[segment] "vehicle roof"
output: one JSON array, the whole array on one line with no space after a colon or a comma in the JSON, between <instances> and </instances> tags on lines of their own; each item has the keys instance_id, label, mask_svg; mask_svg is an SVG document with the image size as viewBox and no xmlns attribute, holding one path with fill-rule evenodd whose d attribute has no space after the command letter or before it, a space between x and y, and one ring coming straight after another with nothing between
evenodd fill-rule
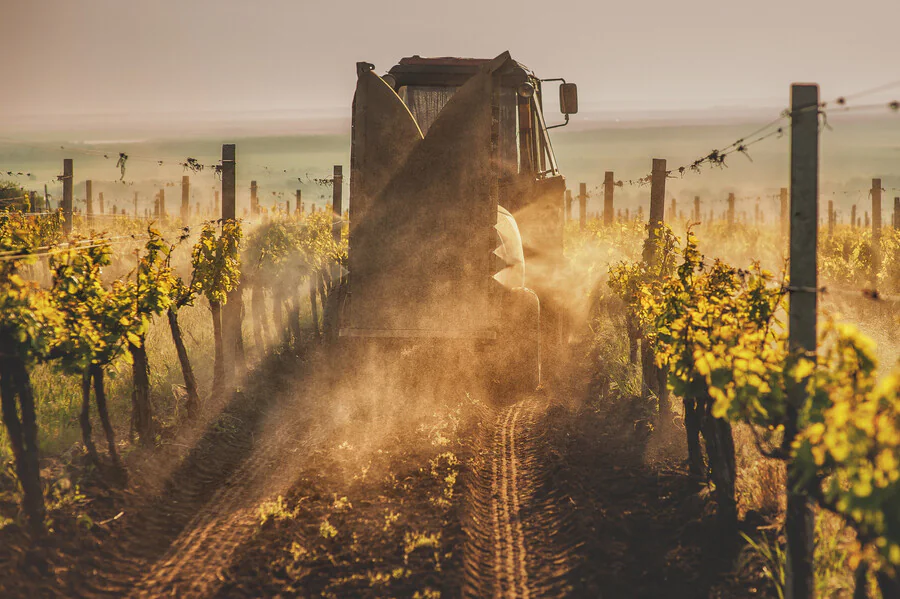
<instances>
[{"instance_id":1,"label":"vehicle roof","mask_svg":"<svg viewBox=\"0 0 900 599\"><path fill-rule=\"evenodd\" d=\"M446 66L456 65L461 66L478 66L490 62L491 59L455 57L422 57L418 55L414 55L400 59L398 65L423 65Z\"/></svg>"},{"instance_id":2,"label":"vehicle roof","mask_svg":"<svg viewBox=\"0 0 900 599\"><path fill-rule=\"evenodd\" d=\"M397 79L399 85L413 84L426 85L432 84L441 85L458 85L476 73L481 66L489 63L494 59L484 58L446 57L422 57L418 55L403 58L388 72ZM529 75L534 76L528 68L520 63L511 59L503 69L503 85L517 85L526 80Z\"/></svg>"}]
</instances>

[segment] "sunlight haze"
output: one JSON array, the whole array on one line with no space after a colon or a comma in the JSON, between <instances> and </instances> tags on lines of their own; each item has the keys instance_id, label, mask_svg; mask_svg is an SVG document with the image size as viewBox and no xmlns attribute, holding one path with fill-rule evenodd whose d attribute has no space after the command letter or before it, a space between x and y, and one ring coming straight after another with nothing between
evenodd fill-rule
<instances>
[{"instance_id":1,"label":"sunlight haze","mask_svg":"<svg viewBox=\"0 0 900 599\"><path fill-rule=\"evenodd\" d=\"M276 111L327 118L345 118L355 85L355 61L370 61L382 73L404 56L464 55L489 58L505 50L544 77L564 77L579 84L583 120L600 110L609 118L627 118L635 112L784 107L792 80L819 81L825 97L848 94L897 77L895 25L900 17L900 3L889 0L863 0L852 5L828 2L763 0L742 3L717 1L600 3L581 0L553 5L528 0L515 4L462 0L437 7L423 2L312 2L273 0L258 2L63 0L4 1L4 50L0 62L4 76L0 124L16 126L79 115L123 116L164 124L173 117L256 118Z\"/></svg>"}]
</instances>

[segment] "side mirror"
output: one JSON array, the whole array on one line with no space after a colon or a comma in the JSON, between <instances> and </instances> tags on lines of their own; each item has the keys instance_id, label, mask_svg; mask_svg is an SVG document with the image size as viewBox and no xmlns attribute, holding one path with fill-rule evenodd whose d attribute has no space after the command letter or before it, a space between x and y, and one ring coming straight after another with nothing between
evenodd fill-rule
<instances>
[{"instance_id":1,"label":"side mirror","mask_svg":"<svg viewBox=\"0 0 900 599\"><path fill-rule=\"evenodd\" d=\"M578 108L577 85L574 83L562 83L559 87L559 93L560 109L561 113L566 115L577 114Z\"/></svg>"}]
</instances>

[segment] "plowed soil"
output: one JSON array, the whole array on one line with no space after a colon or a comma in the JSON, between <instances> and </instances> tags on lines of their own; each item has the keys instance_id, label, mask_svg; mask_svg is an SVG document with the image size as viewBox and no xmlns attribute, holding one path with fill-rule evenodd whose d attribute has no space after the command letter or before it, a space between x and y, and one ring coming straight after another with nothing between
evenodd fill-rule
<instances>
[{"instance_id":1,"label":"plowed soil","mask_svg":"<svg viewBox=\"0 0 900 599\"><path fill-rule=\"evenodd\" d=\"M77 459L60 470L81 490L53 510L53 531L44 539L32 539L14 523L0 531L0 597L562 597L733 597L766 595L757 578L734 575L736 555L717 544L713 509L686 473L679 443L655 440L637 412L638 399L592 397L587 384L526 394L501 403L463 382L414 383L400 390L362 372L351 386L326 373L331 363L325 354L282 351L254 369L242 389L220 405L210 402L200 423L168 434L160 449L129 454L130 483L123 489L107 484L104 472L87 468Z\"/></svg>"}]
</instances>

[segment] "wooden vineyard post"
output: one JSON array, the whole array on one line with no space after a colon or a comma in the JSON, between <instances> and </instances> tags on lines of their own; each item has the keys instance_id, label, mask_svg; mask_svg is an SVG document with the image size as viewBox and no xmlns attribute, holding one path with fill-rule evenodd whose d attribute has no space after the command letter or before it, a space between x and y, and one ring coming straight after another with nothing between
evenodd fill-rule
<instances>
[{"instance_id":1,"label":"wooden vineyard post","mask_svg":"<svg viewBox=\"0 0 900 599\"><path fill-rule=\"evenodd\" d=\"M833 201L829 199L828 204L828 222L827 220L828 228L828 237L832 237L834 232L835 216L833 205Z\"/></svg>"},{"instance_id":2,"label":"wooden vineyard post","mask_svg":"<svg viewBox=\"0 0 900 599\"><path fill-rule=\"evenodd\" d=\"M296 190L295 208L295 212L298 216L302 214L302 193L300 189Z\"/></svg>"},{"instance_id":3,"label":"wooden vineyard post","mask_svg":"<svg viewBox=\"0 0 900 599\"><path fill-rule=\"evenodd\" d=\"M735 220L735 194L729 192L727 202L727 229L730 233L733 231Z\"/></svg>"},{"instance_id":4,"label":"wooden vineyard post","mask_svg":"<svg viewBox=\"0 0 900 599\"><path fill-rule=\"evenodd\" d=\"M857 224L856 207L855 203L851 208L851 215L850 220L851 228L856 230Z\"/></svg>"},{"instance_id":5,"label":"wooden vineyard post","mask_svg":"<svg viewBox=\"0 0 900 599\"><path fill-rule=\"evenodd\" d=\"M665 221L665 186L667 174L665 159L652 159L650 205L648 227L648 236L643 249L643 259L652 274L659 263L659 253L658 242L663 236L663 229ZM641 354L643 385L643 393L648 397L652 394L658 398L660 419L665 422L670 421L671 413L668 404L667 381L667 373L656 365L655 357L653 351L646 339L641 340Z\"/></svg>"},{"instance_id":6,"label":"wooden vineyard post","mask_svg":"<svg viewBox=\"0 0 900 599\"><path fill-rule=\"evenodd\" d=\"M245 369L245 358L242 334L243 286L240 282L236 288L227 294L227 300L222 310L222 320L223 344L225 348L226 365L230 363L233 367L226 366L226 372L241 375ZM234 144L222 144L222 218L223 224L229 220L236 221L236 153Z\"/></svg>"},{"instance_id":7,"label":"wooden vineyard post","mask_svg":"<svg viewBox=\"0 0 900 599\"><path fill-rule=\"evenodd\" d=\"M873 290L876 290L878 286L878 276L881 266L881 237L882 215L882 182L880 178L873 178L871 191L872 201L872 215L871 219L872 233L872 240L871 244L872 254L872 261L871 284Z\"/></svg>"},{"instance_id":8,"label":"wooden vineyard post","mask_svg":"<svg viewBox=\"0 0 900 599\"><path fill-rule=\"evenodd\" d=\"M165 189L161 188L159 192L159 217L161 221L166 220L167 216L165 201Z\"/></svg>"},{"instance_id":9,"label":"wooden vineyard post","mask_svg":"<svg viewBox=\"0 0 900 599\"><path fill-rule=\"evenodd\" d=\"M335 220L335 225L332 230L334 241L339 242L341 233L339 223L343 211L342 196L343 177L342 170L342 165L334 165L333 174L333 186L332 213Z\"/></svg>"},{"instance_id":10,"label":"wooden vineyard post","mask_svg":"<svg viewBox=\"0 0 900 599\"><path fill-rule=\"evenodd\" d=\"M63 229L66 235L71 234L73 226L73 159L64 159L63 174L63 212L64 220Z\"/></svg>"},{"instance_id":11,"label":"wooden vineyard post","mask_svg":"<svg viewBox=\"0 0 900 599\"><path fill-rule=\"evenodd\" d=\"M892 226L895 230L900 229L900 197L894 197L894 208L893 213Z\"/></svg>"},{"instance_id":12,"label":"wooden vineyard post","mask_svg":"<svg viewBox=\"0 0 900 599\"><path fill-rule=\"evenodd\" d=\"M791 140L790 239L789 346L791 350L801 352L811 359L815 359L817 339L817 244L818 210L819 122L818 116L819 90L816 84L793 84L791 90ZM787 538L786 599L811 599L815 593L813 564L814 546L814 518L804 481L796 466L789 461L787 476L787 504L785 528ZM806 385L795 385L788 396L787 415L783 447L789 450L798 433L799 417L808 401Z\"/></svg>"},{"instance_id":13,"label":"wooden vineyard post","mask_svg":"<svg viewBox=\"0 0 900 599\"><path fill-rule=\"evenodd\" d=\"M700 222L701 218L700 203L700 197L695 195L694 199L694 203L692 220L696 222Z\"/></svg>"},{"instance_id":14,"label":"wooden vineyard post","mask_svg":"<svg viewBox=\"0 0 900 599\"><path fill-rule=\"evenodd\" d=\"M604 225L609 226L613 223L614 217L614 190L615 188L614 171L606 171L604 177Z\"/></svg>"},{"instance_id":15,"label":"wooden vineyard post","mask_svg":"<svg viewBox=\"0 0 900 599\"><path fill-rule=\"evenodd\" d=\"M257 181L253 180L255 181L251 181L250 190L250 213L252 217L258 216L260 212L258 198L258 192Z\"/></svg>"},{"instance_id":16,"label":"wooden vineyard post","mask_svg":"<svg viewBox=\"0 0 900 599\"><path fill-rule=\"evenodd\" d=\"M572 218L572 212L573 196L571 190L567 189L565 193L565 218L566 222L571 222Z\"/></svg>"},{"instance_id":17,"label":"wooden vineyard post","mask_svg":"<svg viewBox=\"0 0 900 599\"><path fill-rule=\"evenodd\" d=\"M781 234L783 239L787 240L789 232L789 225L790 217L788 197L788 188L782 187L780 190L780 202L781 214L780 218L781 226Z\"/></svg>"},{"instance_id":18,"label":"wooden vineyard post","mask_svg":"<svg viewBox=\"0 0 900 599\"><path fill-rule=\"evenodd\" d=\"M669 218L670 222L676 222L678 213L677 208L677 200L673 197L671 200L671 204L669 214L670 214Z\"/></svg>"},{"instance_id":19,"label":"wooden vineyard post","mask_svg":"<svg viewBox=\"0 0 900 599\"><path fill-rule=\"evenodd\" d=\"M587 198L586 183L579 183L579 193L578 197L579 205L579 226L580 230L584 230L586 226L586 206Z\"/></svg>"},{"instance_id":20,"label":"wooden vineyard post","mask_svg":"<svg viewBox=\"0 0 900 599\"><path fill-rule=\"evenodd\" d=\"M92 180L85 180L85 193L86 207L85 205L86 222L89 228L93 225L93 195Z\"/></svg>"},{"instance_id":21,"label":"wooden vineyard post","mask_svg":"<svg viewBox=\"0 0 900 599\"><path fill-rule=\"evenodd\" d=\"M656 265L656 241L660 234L664 221L665 171L666 163L665 159L653 159L651 175L651 189L649 223L649 234L644 249L644 261L651 265Z\"/></svg>"},{"instance_id":22,"label":"wooden vineyard post","mask_svg":"<svg viewBox=\"0 0 900 599\"><path fill-rule=\"evenodd\" d=\"M343 178L343 172L342 165L334 165L333 172L332 224L332 235L335 243L339 245L341 241L343 205L342 200ZM332 267L332 277L333 285L336 287L341 276L341 268L340 264L336 263ZM324 318L324 303L323 305L323 320Z\"/></svg>"},{"instance_id":23,"label":"wooden vineyard post","mask_svg":"<svg viewBox=\"0 0 900 599\"><path fill-rule=\"evenodd\" d=\"M232 220L236 220L235 176L235 158L236 156L234 144L224 144L222 147L222 189L221 218L223 221ZM215 193L217 208L218 212L219 198L219 192Z\"/></svg>"},{"instance_id":24,"label":"wooden vineyard post","mask_svg":"<svg viewBox=\"0 0 900 599\"><path fill-rule=\"evenodd\" d=\"M101 191L98 195L98 202L99 206L98 213L102 215L103 214L105 214L105 210L104 195Z\"/></svg>"},{"instance_id":25,"label":"wooden vineyard post","mask_svg":"<svg viewBox=\"0 0 900 599\"><path fill-rule=\"evenodd\" d=\"M181 206L181 214L182 224L186 225L190 217L190 177L185 174L182 178L181 191L182 191Z\"/></svg>"}]
</instances>

